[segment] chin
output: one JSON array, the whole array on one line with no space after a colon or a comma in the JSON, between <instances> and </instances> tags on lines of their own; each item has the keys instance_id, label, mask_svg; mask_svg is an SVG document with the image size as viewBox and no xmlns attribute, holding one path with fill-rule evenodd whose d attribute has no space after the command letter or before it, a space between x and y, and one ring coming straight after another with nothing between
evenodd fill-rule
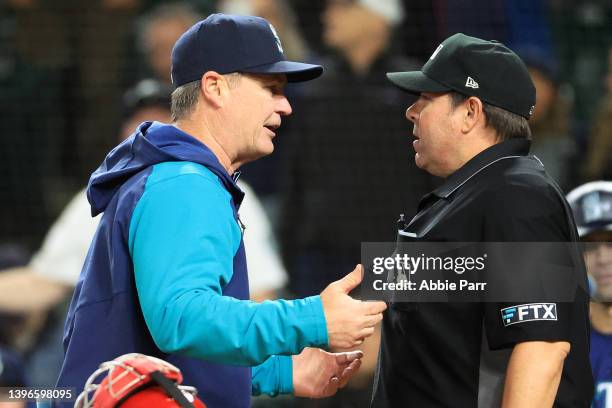
<instances>
[{"instance_id":1,"label":"chin","mask_svg":"<svg viewBox=\"0 0 612 408\"><path fill-rule=\"evenodd\" d=\"M273 144L272 146L260 149L252 156L254 156L251 160L251 161L259 159L269 155L273 153L274 149L274 148Z\"/></svg>"}]
</instances>

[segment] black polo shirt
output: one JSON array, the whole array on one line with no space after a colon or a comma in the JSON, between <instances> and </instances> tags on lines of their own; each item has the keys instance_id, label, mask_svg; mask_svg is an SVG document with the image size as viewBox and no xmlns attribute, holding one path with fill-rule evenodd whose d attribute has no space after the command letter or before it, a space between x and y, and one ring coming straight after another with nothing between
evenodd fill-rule
<instances>
[{"instance_id":1,"label":"black polo shirt","mask_svg":"<svg viewBox=\"0 0 612 408\"><path fill-rule=\"evenodd\" d=\"M525 341L569 341L572 349L565 361L561 382L554 407L588 407L592 398L593 384L589 359L589 335L588 294L579 288L574 303L557 303L558 321L535 321L503 327L499 311L507 305L496 303L395 303L384 313L381 346L372 402L372 407L487 407L500 405L507 362L514 344ZM528 155L530 142L526 140L512 140L497 144L480 153L449 177L444 184L422 199L417 214L401 234L415 235L418 240L437 242L568 242L578 240L571 213L560 190L546 173L542 164L536 157Z\"/></svg>"}]
</instances>

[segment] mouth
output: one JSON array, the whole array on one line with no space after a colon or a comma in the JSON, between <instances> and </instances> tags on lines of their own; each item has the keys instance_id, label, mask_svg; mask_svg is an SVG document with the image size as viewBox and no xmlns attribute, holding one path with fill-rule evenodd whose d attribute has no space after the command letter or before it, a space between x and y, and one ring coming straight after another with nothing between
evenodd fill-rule
<instances>
[{"instance_id":1,"label":"mouth","mask_svg":"<svg viewBox=\"0 0 612 408\"><path fill-rule=\"evenodd\" d=\"M608 285L612 284L612 275L603 275L605 276L600 276L595 279L598 285Z\"/></svg>"},{"instance_id":2,"label":"mouth","mask_svg":"<svg viewBox=\"0 0 612 408\"><path fill-rule=\"evenodd\" d=\"M275 131L280 127L280 124L270 124L268 125L264 125L264 129L265 128L274 136L276 135Z\"/></svg>"}]
</instances>

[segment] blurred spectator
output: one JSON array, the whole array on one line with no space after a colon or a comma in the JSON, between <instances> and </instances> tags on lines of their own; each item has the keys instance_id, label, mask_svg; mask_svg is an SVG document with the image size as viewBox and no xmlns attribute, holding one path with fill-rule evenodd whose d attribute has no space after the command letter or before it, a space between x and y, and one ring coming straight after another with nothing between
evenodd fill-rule
<instances>
[{"instance_id":1,"label":"blurred spectator","mask_svg":"<svg viewBox=\"0 0 612 408\"><path fill-rule=\"evenodd\" d=\"M562 188L566 190L574 173L572 156L576 151L575 143L570 131L571 110L570 103L559 91L557 67L555 59L547 55L547 51L534 46L518 47L517 52L527 66L532 79L536 88L536 108L529 122L532 132L532 142L531 153L538 157L544 164L547 172Z\"/></svg>"},{"instance_id":2,"label":"blurred spectator","mask_svg":"<svg viewBox=\"0 0 612 408\"><path fill-rule=\"evenodd\" d=\"M158 6L139 18L137 25L137 46L140 56L139 77L152 77L166 84L170 84L171 55L172 49L181 34L194 24L201 19L201 15L189 3L172 3L168 4L162 4Z\"/></svg>"},{"instance_id":3,"label":"blurred spectator","mask_svg":"<svg viewBox=\"0 0 612 408\"><path fill-rule=\"evenodd\" d=\"M592 408L612 408L612 254L612 182L597 181L585 184L577 188L568 194L567 199L573 210L581 240L585 242L585 260L592 286L592 300L590 308L591 322L591 348L590 352L592 369L595 381L595 395Z\"/></svg>"},{"instance_id":4,"label":"blurred spectator","mask_svg":"<svg viewBox=\"0 0 612 408\"><path fill-rule=\"evenodd\" d=\"M607 93L600 103L598 112L594 120L588 143L587 159L584 171L584 175L587 180L595 180L599 179L612 180L612 46L608 53L608 70L605 83Z\"/></svg>"}]
</instances>

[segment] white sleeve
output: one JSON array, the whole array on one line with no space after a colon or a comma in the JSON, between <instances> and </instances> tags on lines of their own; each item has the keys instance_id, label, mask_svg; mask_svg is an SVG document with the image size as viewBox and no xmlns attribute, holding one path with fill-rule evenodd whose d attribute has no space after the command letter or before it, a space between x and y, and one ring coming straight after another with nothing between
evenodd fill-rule
<instances>
[{"instance_id":1,"label":"white sleeve","mask_svg":"<svg viewBox=\"0 0 612 408\"><path fill-rule=\"evenodd\" d=\"M100 219L100 215L94 218L91 217L90 206L87 200L85 190L81 190L65 208L48 232L39 251L33 257L29 266L38 274L50 279L60 281L67 284L76 285L90 245Z\"/></svg>"},{"instance_id":2,"label":"white sleeve","mask_svg":"<svg viewBox=\"0 0 612 408\"><path fill-rule=\"evenodd\" d=\"M249 288L251 293L267 290L276 290L284 286L287 281L287 274L280 259L274 240L269 220L261 204L253 190L245 182L239 181L239 186L245 193L245 197L239 211L241 220L246 227L244 234L244 239L249 279Z\"/></svg>"}]
</instances>

